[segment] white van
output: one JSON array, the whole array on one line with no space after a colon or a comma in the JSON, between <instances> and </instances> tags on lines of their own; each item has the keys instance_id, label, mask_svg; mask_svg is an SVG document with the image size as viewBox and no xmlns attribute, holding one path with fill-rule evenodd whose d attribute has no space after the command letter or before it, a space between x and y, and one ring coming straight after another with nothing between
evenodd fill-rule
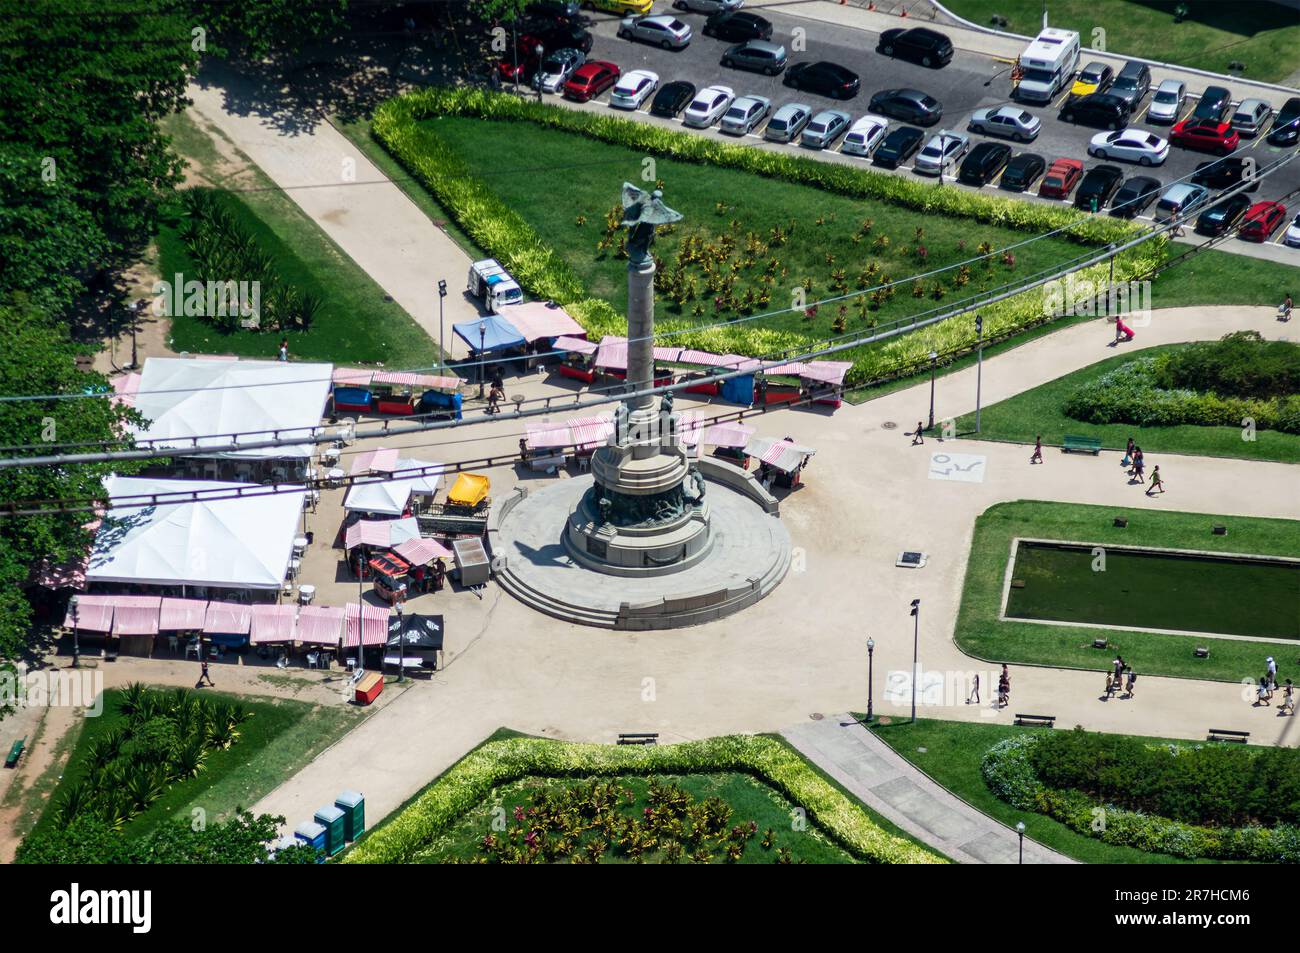
<instances>
[{"instance_id":1,"label":"white van","mask_svg":"<svg viewBox=\"0 0 1300 953\"><path fill-rule=\"evenodd\" d=\"M1044 28L1022 53L1018 62L1023 72L1015 94L1022 102L1049 103L1060 90L1072 83L1080 56L1080 38L1078 32L1054 28Z\"/></svg>"},{"instance_id":2,"label":"white van","mask_svg":"<svg viewBox=\"0 0 1300 953\"><path fill-rule=\"evenodd\" d=\"M467 290L472 296L483 300L485 310L494 313L500 313L502 307L523 302L522 290L510 275L494 258L473 262L468 273Z\"/></svg>"}]
</instances>

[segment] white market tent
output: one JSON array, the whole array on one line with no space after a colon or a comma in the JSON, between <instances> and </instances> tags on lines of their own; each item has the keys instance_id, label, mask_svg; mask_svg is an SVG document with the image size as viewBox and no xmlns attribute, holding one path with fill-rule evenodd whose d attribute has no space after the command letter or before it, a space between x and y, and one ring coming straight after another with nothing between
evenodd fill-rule
<instances>
[{"instance_id":1,"label":"white market tent","mask_svg":"<svg viewBox=\"0 0 1300 953\"><path fill-rule=\"evenodd\" d=\"M245 433L245 443L271 439L272 433L253 433L249 431L278 431L281 436L306 436L319 428L331 387L332 364L152 357L146 360L132 404L150 423L134 430L138 438L164 441L156 446L194 449L193 437ZM201 447L232 442L229 437L198 441L198 449L185 455L233 458L305 458L311 456L313 445L305 444L204 454Z\"/></svg>"},{"instance_id":2,"label":"white market tent","mask_svg":"<svg viewBox=\"0 0 1300 953\"><path fill-rule=\"evenodd\" d=\"M397 458L391 470L379 471L386 472L426 469L427 474L404 478L399 476L389 480L354 484L349 490L344 502L345 511L399 516L404 512L412 495L433 495L438 489L442 468L440 464L409 458Z\"/></svg>"},{"instance_id":3,"label":"white market tent","mask_svg":"<svg viewBox=\"0 0 1300 953\"><path fill-rule=\"evenodd\" d=\"M181 502L163 502L155 506L115 505L113 500L141 495L261 489L255 485L192 480L174 480L111 476L104 481L111 502L96 535L86 570L86 582L169 586L186 585L225 588L278 589L284 580L304 506L305 490L243 497Z\"/></svg>"}]
</instances>

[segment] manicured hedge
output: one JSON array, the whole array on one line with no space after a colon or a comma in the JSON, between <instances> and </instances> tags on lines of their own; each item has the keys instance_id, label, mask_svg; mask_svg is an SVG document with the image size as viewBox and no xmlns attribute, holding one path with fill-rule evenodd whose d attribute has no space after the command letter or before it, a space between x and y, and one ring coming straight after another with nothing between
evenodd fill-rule
<instances>
[{"instance_id":1,"label":"manicured hedge","mask_svg":"<svg viewBox=\"0 0 1300 953\"><path fill-rule=\"evenodd\" d=\"M1300 345L1286 341L1266 341L1258 331L1244 330L1227 334L1218 341L1198 342L1169 355L1157 370L1156 381L1161 388L1187 388L1243 398L1268 398L1280 395L1300 394Z\"/></svg>"},{"instance_id":2,"label":"manicured hedge","mask_svg":"<svg viewBox=\"0 0 1300 953\"><path fill-rule=\"evenodd\" d=\"M884 863L942 863L944 859L879 828L860 807L814 771L797 754L774 739L757 736L729 736L665 746L635 747L564 743L545 739L519 738L491 741L469 754L390 821L365 836L342 860L347 863L407 863L414 854L461 816L488 797L495 787L531 776L558 777L585 777L624 774L679 774L736 770L754 775L781 792L811 818L829 836L861 861Z\"/></svg>"},{"instance_id":3,"label":"manicured hedge","mask_svg":"<svg viewBox=\"0 0 1300 953\"><path fill-rule=\"evenodd\" d=\"M442 140L422 120L445 115L471 116L492 120L528 121L682 161L713 164L825 189L844 195L902 205L923 215L942 214L1041 233L1066 226L1065 235L1087 245L1118 242L1137 234L1136 225L1119 220L948 187L941 188L859 167L815 161L806 157L751 148L616 117L536 103L509 94L459 87L432 87L388 100L377 109L371 128L378 141L430 191L475 243L501 262L531 295L561 303L586 327L590 337L626 333L626 320L600 299L591 299L573 269ZM925 367L930 351L950 356L972 348L976 338L973 319L966 317L910 332L877 345L854 348L833 356L853 363L846 382L852 387ZM660 320L655 325L660 334L672 332L674 345L758 357L809 351L824 345L826 338L761 327L754 322L697 330L689 320ZM981 309L986 340L999 340L1051 319L1049 300L1040 288ZM1165 258L1165 239L1156 239L1139 250L1116 257L1114 278L1122 282L1148 273ZM1100 265L1076 273L1077 280L1105 283L1109 268Z\"/></svg>"}]
</instances>

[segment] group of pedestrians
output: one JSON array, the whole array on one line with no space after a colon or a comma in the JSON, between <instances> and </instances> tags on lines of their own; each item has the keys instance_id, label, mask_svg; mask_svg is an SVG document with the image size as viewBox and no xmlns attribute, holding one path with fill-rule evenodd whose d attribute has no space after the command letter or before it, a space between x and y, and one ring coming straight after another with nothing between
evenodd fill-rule
<instances>
[{"instance_id":1,"label":"group of pedestrians","mask_svg":"<svg viewBox=\"0 0 1300 953\"><path fill-rule=\"evenodd\" d=\"M1141 447L1135 443L1134 438L1128 437L1126 451L1121 463L1127 468L1127 473L1131 478L1130 483L1135 482L1146 485L1145 469L1146 465L1144 454ZM1160 472L1160 468L1157 464L1152 471L1150 484L1145 491L1148 496L1157 491L1163 494L1165 490L1164 480Z\"/></svg>"},{"instance_id":2,"label":"group of pedestrians","mask_svg":"<svg viewBox=\"0 0 1300 953\"><path fill-rule=\"evenodd\" d=\"M1105 693L1105 699L1109 700L1118 692L1123 692L1122 698L1131 699L1135 696L1136 675L1131 666L1124 662L1123 657L1117 654L1106 674Z\"/></svg>"},{"instance_id":3,"label":"group of pedestrians","mask_svg":"<svg viewBox=\"0 0 1300 953\"><path fill-rule=\"evenodd\" d=\"M1269 705L1278 687L1277 665L1274 657L1270 656L1266 658L1266 672L1259 680L1255 705ZM1283 699L1278 713L1295 714L1295 691L1292 679L1286 679L1283 691Z\"/></svg>"}]
</instances>

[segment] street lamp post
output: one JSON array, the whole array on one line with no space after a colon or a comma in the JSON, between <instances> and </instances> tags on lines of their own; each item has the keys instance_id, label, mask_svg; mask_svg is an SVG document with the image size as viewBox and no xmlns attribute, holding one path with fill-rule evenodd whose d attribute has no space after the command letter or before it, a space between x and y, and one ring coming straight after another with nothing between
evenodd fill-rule
<instances>
[{"instance_id":1,"label":"street lamp post","mask_svg":"<svg viewBox=\"0 0 1300 953\"><path fill-rule=\"evenodd\" d=\"M357 658L354 676L359 676L363 669L363 637L364 583L363 568L365 564L365 550L358 547L358 563L357 567L358 579Z\"/></svg>"},{"instance_id":2,"label":"street lamp post","mask_svg":"<svg viewBox=\"0 0 1300 953\"><path fill-rule=\"evenodd\" d=\"M73 622L73 634L74 638L72 667L79 667L79 638L78 627L79 619L78 615L79 605L79 596L75 594L70 598L69 605L71 610Z\"/></svg>"},{"instance_id":3,"label":"street lamp post","mask_svg":"<svg viewBox=\"0 0 1300 953\"><path fill-rule=\"evenodd\" d=\"M866 717L867 724L871 724L873 717L873 664L874 642L873 638L868 638L867 643L869 662L868 691L868 703Z\"/></svg>"},{"instance_id":4,"label":"street lamp post","mask_svg":"<svg viewBox=\"0 0 1300 953\"><path fill-rule=\"evenodd\" d=\"M395 607L398 620L399 660L399 668L398 679L399 683L404 681L404 646L405 644L404 631L402 624L403 614L402 602L398 601Z\"/></svg>"},{"instance_id":5,"label":"street lamp post","mask_svg":"<svg viewBox=\"0 0 1300 953\"><path fill-rule=\"evenodd\" d=\"M916 719L916 706L917 682L919 678L919 618L920 598L912 599L910 613L914 620L914 658L912 674L912 696L911 721L914 725Z\"/></svg>"},{"instance_id":6,"label":"street lamp post","mask_svg":"<svg viewBox=\"0 0 1300 953\"><path fill-rule=\"evenodd\" d=\"M132 342L132 351L130 369L134 370L138 368L137 331L138 318L146 303L144 299L139 299L132 308L131 324Z\"/></svg>"},{"instance_id":7,"label":"street lamp post","mask_svg":"<svg viewBox=\"0 0 1300 953\"><path fill-rule=\"evenodd\" d=\"M983 325L982 316L976 314L975 323L977 334L977 384L975 429L977 434L981 432L981 399L982 377L982 331Z\"/></svg>"},{"instance_id":8,"label":"street lamp post","mask_svg":"<svg viewBox=\"0 0 1300 953\"><path fill-rule=\"evenodd\" d=\"M485 370L484 357L486 326L485 321L480 321L479 327L480 339L479 362L479 390L478 395L479 399L483 399L484 395L484 382Z\"/></svg>"},{"instance_id":9,"label":"street lamp post","mask_svg":"<svg viewBox=\"0 0 1300 953\"><path fill-rule=\"evenodd\" d=\"M439 368L440 374L445 374L446 364L445 365L446 355L444 348L444 300L447 294L447 284L445 280L440 279L438 283L439 305Z\"/></svg>"},{"instance_id":10,"label":"street lamp post","mask_svg":"<svg viewBox=\"0 0 1300 953\"><path fill-rule=\"evenodd\" d=\"M1019 821L1016 825L1016 830L1018 834L1019 842L1019 856L1018 863L1023 865L1023 843L1024 839L1025 825L1023 821Z\"/></svg>"},{"instance_id":11,"label":"street lamp post","mask_svg":"<svg viewBox=\"0 0 1300 953\"><path fill-rule=\"evenodd\" d=\"M542 72L541 65L541 58L544 52L544 47L540 43L535 46L535 52L538 64L535 78L537 89L538 102L541 103L543 98L543 93L541 79Z\"/></svg>"},{"instance_id":12,"label":"street lamp post","mask_svg":"<svg viewBox=\"0 0 1300 953\"><path fill-rule=\"evenodd\" d=\"M929 417L928 430L932 431L935 424L935 382L938 353L932 350L929 354L929 359L931 363L931 379Z\"/></svg>"},{"instance_id":13,"label":"street lamp post","mask_svg":"<svg viewBox=\"0 0 1300 953\"><path fill-rule=\"evenodd\" d=\"M518 94L519 82L518 47L517 29L516 24L512 21L512 46L513 68L514 90Z\"/></svg>"}]
</instances>

